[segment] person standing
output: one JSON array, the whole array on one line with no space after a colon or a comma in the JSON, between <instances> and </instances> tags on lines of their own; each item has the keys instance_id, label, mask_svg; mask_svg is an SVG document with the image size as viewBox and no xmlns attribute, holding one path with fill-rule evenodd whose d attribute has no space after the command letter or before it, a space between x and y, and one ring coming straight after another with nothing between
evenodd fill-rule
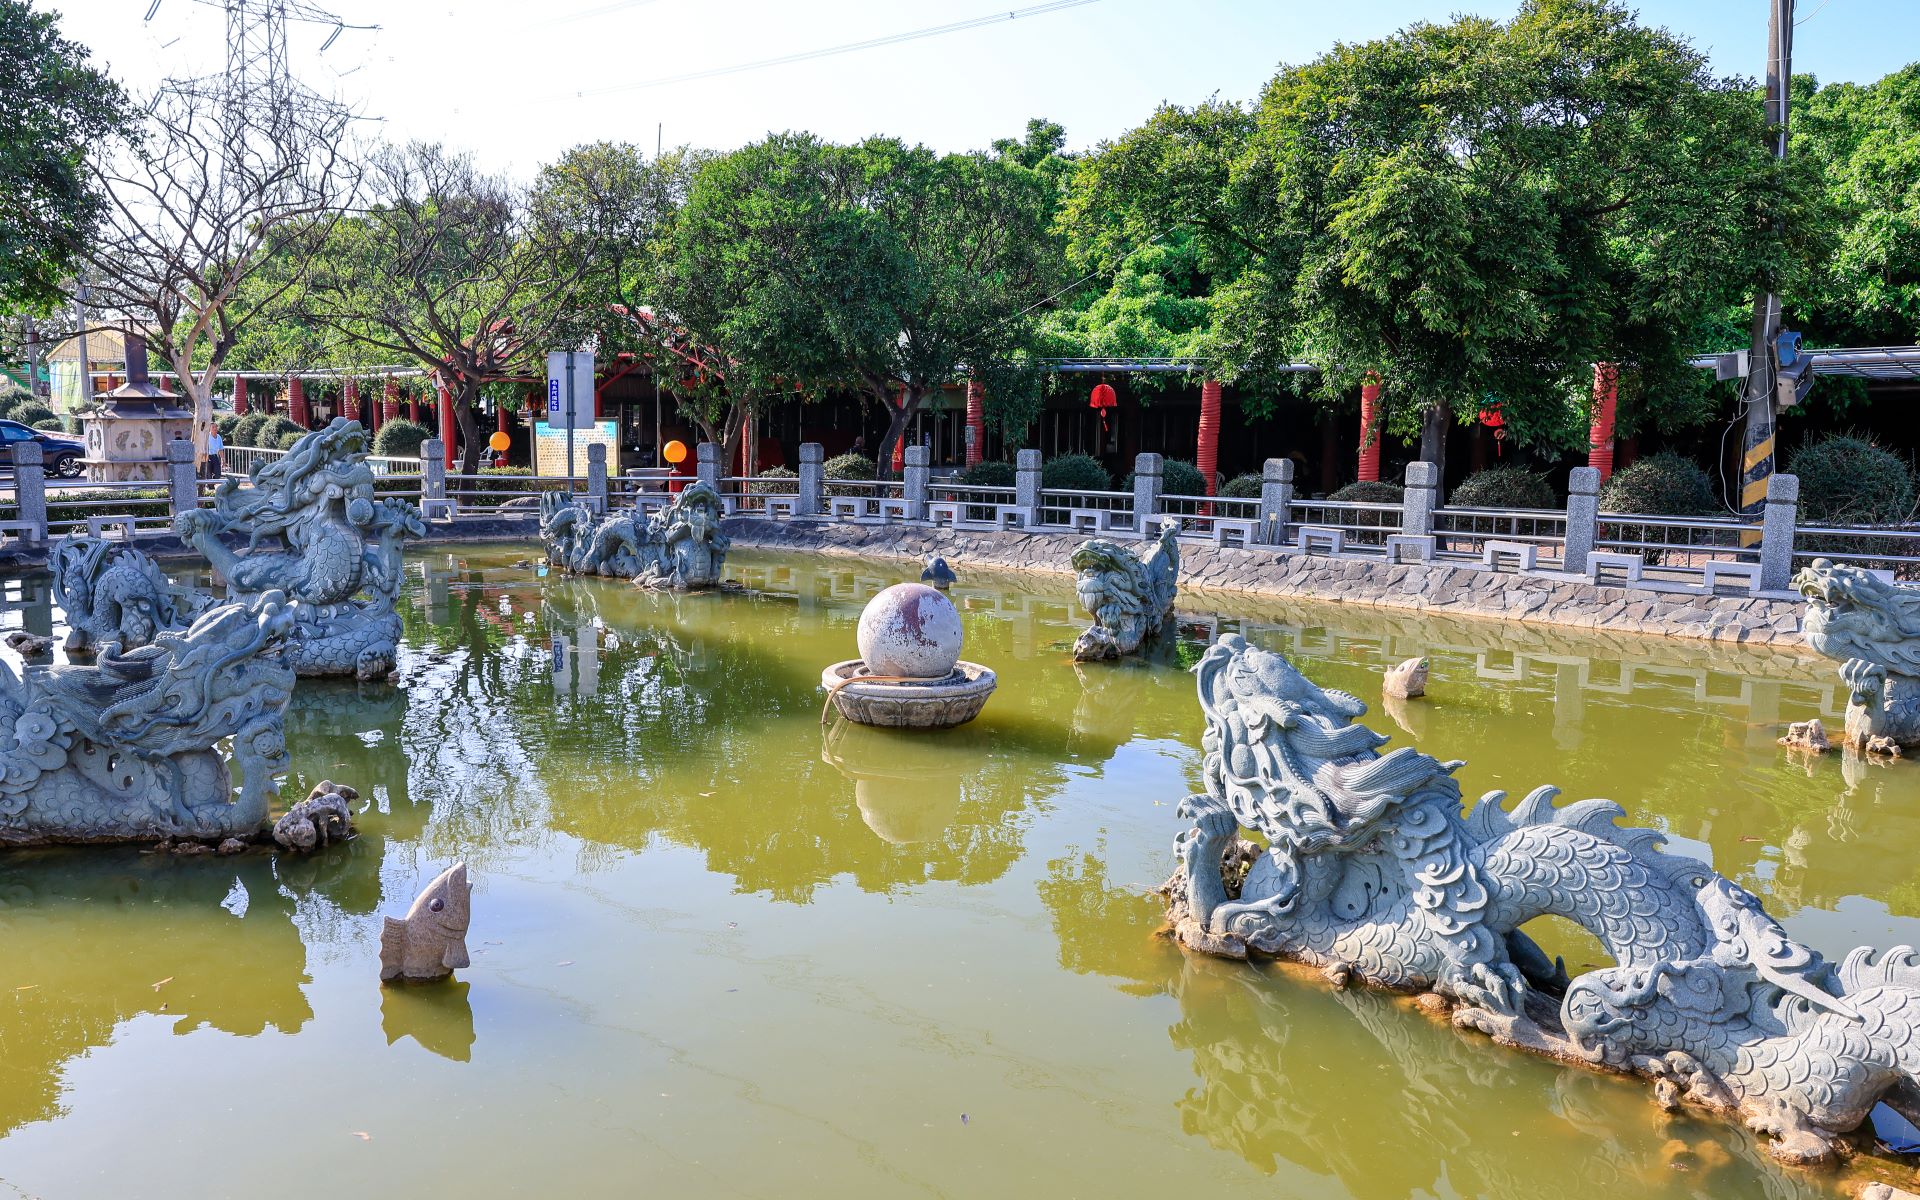
<instances>
[{"instance_id":1,"label":"person standing","mask_svg":"<svg viewBox=\"0 0 1920 1200\"><path fill-rule=\"evenodd\" d=\"M207 444L206 475L210 478L218 478L222 473L221 458L224 447L224 441L217 427L210 431Z\"/></svg>"}]
</instances>

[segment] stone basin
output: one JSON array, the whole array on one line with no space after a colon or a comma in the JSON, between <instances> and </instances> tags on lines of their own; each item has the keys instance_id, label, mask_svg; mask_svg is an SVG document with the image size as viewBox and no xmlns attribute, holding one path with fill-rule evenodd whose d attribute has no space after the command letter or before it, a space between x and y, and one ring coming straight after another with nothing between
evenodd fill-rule
<instances>
[{"instance_id":1,"label":"stone basin","mask_svg":"<svg viewBox=\"0 0 1920 1200\"><path fill-rule=\"evenodd\" d=\"M841 715L860 724L894 728L948 728L968 723L979 714L997 685L997 675L989 668L962 659L948 675L936 680L884 681L861 678L870 674L861 658L832 664L822 672L822 686L829 690L831 700Z\"/></svg>"}]
</instances>

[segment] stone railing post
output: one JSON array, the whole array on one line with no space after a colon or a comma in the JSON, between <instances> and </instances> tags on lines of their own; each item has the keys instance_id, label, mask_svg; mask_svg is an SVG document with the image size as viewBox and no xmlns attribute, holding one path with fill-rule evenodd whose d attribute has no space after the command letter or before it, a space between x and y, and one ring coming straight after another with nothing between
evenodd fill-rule
<instances>
[{"instance_id":1,"label":"stone railing post","mask_svg":"<svg viewBox=\"0 0 1920 1200\"><path fill-rule=\"evenodd\" d=\"M447 499L447 469L445 461L445 445L440 438L431 438L421 442L420 451L422 463L422 501Z\"/></svg>"},{"instance_id":2,"label":"stone railing post","mask_svg":"<svg viewBox=\"0 0 1920 1200\"><path fill-rule=\"evenodd\" d=\"M797 512L798 516L819 516L825 513L825 486L823 445L817 443L803 443L800 448Z\"/></svg>"},{"instance_id":3,"label":"stone railing post","mask_svg":"<svg viewBox=\"0 0 1920 1200\"><path fill-rule=\"evenodd\" d=\"M198 490L197 467L194 444L186 438L176 438L166 442L167 482L171 513L176 517L185 512L193 511L198 505Z\"/></svg>"},{"instance_id":4,"label":"stone railing post","mask_svg":"<svg viewBox=\"0 0 1920 1200\"><path fill-rule=\"evenodd\" d=\"M1022 449L1017 452L1016 469L1016 492L1015 503L1026 515L1027 527L1039 524L1039 512L1041 505L1042 477L1042 453L1036 449Z\"/></svg>"},{"instance_id":5,"label":"stone railing post","mask_svg":"<svg viewBox=\"0 0 1920 1200\"><path fill-rule=\"evenodd\" d=\"M902 498L907 506L906 520L914 521L924 520L927 513L930 480L929 449L923 445L914 445L905 448L902 478Z\"/></svg>"},{"instance_id":6,"label":"stone railing post","mask_svg":"<svg viewBox=\"0 0 1920 1200\"><path fill-rule=\"evenodd\" d=\"M1567 517L1561 569L1571 574L1586 574L1589 556L1594 552L1598 534L1598 493L1601 481L1599 468L1591 467L1578 467L1571 470L1566 512Z\"/></svg>"},{"instance_id":7,"label":"stone railing post","mask_svg":"<svg viewBox=\"0 0 1920 1200\"><path fill-rule=\"evenodd\" d=\"M1269 458L1264 461L1259 519L1259 540L1271 545L1282 545L1286 543L1294 486L1295 462L1286 458Z\"/></svg>"},{"instance_id":8,"label":"stone railing post","mask_svg":"<svg viewBox=\"0 0 1920 1200\"><path fill-rule=\"evenodd\" d=\"M31 526L31 541L44 542L49 534L42 447L36 442L16 442L12 448L12 456L16 505L16 520Z\"/></svg>"},{"instance_id":9,"label":"stone railing post","mask_svg":"<svg viewBox=\"0 0 1920 1200\"><path fill-rule=\"evenodd\" d=\"M1145 538L1155 535L1157 519L1160 513L1164 473L1164 459L1161 454L1148 452L1137 454L1133 490L1134 529L1138 536Z\"/></svg>"},{"instance_id":10,"label":"stone railing post","mask_svg":"<svg viewBox=\"0 0 1920 1200\"><path fill-rule=\"evenodd\" d=\"M1430 536L1433 531L1433 512L1438 505L1439 491L1439 470L1436 464L1423 461L1415 461L1408 464L1404 477L1403 506L1401 533L1407 536Z\"/></svg>"},{"instance_id":11,"label":"stone railing post","mask_svg":"<svg viewBox=\"0 0 1920 1200\"><path fill-rule=\"evenodd\" d=\"M700 442L696 448L697 459L696 474L698 479L718 493L720 486L719 447L709 442Z\"/></svg>"},{"instance_id":12,"label":"stone railing post","mask_svg":"<svg viewBox=\"0 0 1920 1200\"><path fill-rule=\"evenodd\" d=\"M587 471L586 494L589 507L602 514L607 513L608 493L608 479L606 455L607 448L604 443L594 442L587 445Z\"/></svg>"},{"instance_id":13,"label":"stone railing post","mask_svg":"<svg viewBox=\"0 0 1920 1200\"><path fill-rule=\"evenodd\" d=\"M1762 528L1760 571L1760 586L1762 590L1784 591L1789 588L1793 571L1794 543L1799 485L1797 476L1790 474L1774 474L1768 481Z\"/></svg>"}]
</instances>

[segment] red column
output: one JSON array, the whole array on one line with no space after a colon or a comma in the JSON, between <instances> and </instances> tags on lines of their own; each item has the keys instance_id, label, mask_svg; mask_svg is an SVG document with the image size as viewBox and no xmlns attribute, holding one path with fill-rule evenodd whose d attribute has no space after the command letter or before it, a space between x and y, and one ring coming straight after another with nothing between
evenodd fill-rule
<instances>
[{"instance_id":1,"label":"red column","mask_svg":"<svg viewBox=\"0 0 1920 1200\"><path fill-rule=\"evenodd\" d=\"M1218 437L1221 418L1221 384L1216 381L1206 381L1202 388L1196 463L1203 478L1207 496L1216 495Z\"/></svg>"},{"instance_id":2,"label":"red column","mask_svg":"<svg viewBox=\"0 0 1920 1200\"><path fill-rule=\"evenodd\" d=\"M1375 377L1369 376L1361 389L1361 428L1359 454L1358 481L1377 482L1380 476L1380 430L1376 427L1379 413L1379 402L1383 388Z\"/></svg>"},{"instance_id":3,"label":"red column","mask_svg":"<svg viewBox=\"0 0 1920 1200\"><path fill-rule=\"evenodd\" d=\"M1617 399L1618 365L1613 363L1595 363L1594 367L1593 408L1590 430L1589 466L1598 469L1602 483L1609 479L1614 468L1614 431Z\"/></svg>"},{"instance_id":4,"label":"red column","mask_svg":"<svg viewBox=\"0 0 1920 1200\"><path fill-rule=\"evenodd\" d=\"M896 476L901 474L904 469L904 448L907 429L903 427L901 435L896 441L893 449L891 463L891 472ZM898 402L898 407L904 411L908 401L907 391L902 389Z\"/></svg>"},{"instance_id":5,"label":"red column","mask_svg":"<svg viewBox=\"0 0 1920 1200\"><path fill-rule=\"evenodd\" d=\"M350 379L345 382L343 390L343 414L347 419L358 422L362 419L360 396L357 380Z\"/></svg>"},{"instance_id":6,"label":"red column","mask_svg":"<svg viewBox=\"0 0 1920 1200\"><path fill-rule=\"evenodd\" d=\"M438 401L438 435L443 442L444 464L450 471L455 464L456 425L454 415L453 400L450 390L442 383L436 381Z\"/></svg>"},{"instance_id":7,"label":"red column","mask_svg":"<svg viewBox=\"0 0 1920 1200\"><path fill-rule=\"evenodd\" d=\"M757 433L753 414L749 411L744 418L741 433L741 444L738 462L740 475L750 477L756 474L757 460Z\"/></svg>"},{"instance_id":8,"label":"red column","mask_svg":"<svg viewBox=\"0 0 1920 1200\"><path fill-rule=\"evenodd\" d=\"M965 463L969 468L982 460L984 444L984 385L977 381L969 381L966 386L965 426L970 436L970 444L966 446Z\"/></svg>"},{"instance_id":9,"label":"red column","mask_svg":"<svg viewBox=\"0 0 1920 1200\"><path fill-rule=\"evenodd\" d=\"M410 393L408 399L408 419L414 423L420 423L419 399L417 394Z\"/></svg>"},{"instance_id":10,"label":"red column","mask_svg":"<svg viewBox=\"0 0 1920 1200\"><path fill-rule=\"evenodd\" d=\"M311 429L311 411L304 390L303 381L296 375L289 382L288 416L291 421L303 429Z\"/></svg>"},{"instance_id":11,"label":"red column","mask_svg":"<svg viewBox=\"0 0 1920 1200\"><path fill-rule=\"evenodd\" d=\"M235 416L243 416L249 413L249 405L247 393L247 382L245 378L236 376L234 383L233 408Z\"/></svg>"},{"instance_id":12,"label":"red column","mask_svg":"<svg viewBox=\"0 0 1920 1200\"><path fill-rule=\"evenodd\" d=\"M382 422L398 419L399 415L399 395L397 379L389 377L384 381L382 403Z\"/></svg>"}]
</instances>

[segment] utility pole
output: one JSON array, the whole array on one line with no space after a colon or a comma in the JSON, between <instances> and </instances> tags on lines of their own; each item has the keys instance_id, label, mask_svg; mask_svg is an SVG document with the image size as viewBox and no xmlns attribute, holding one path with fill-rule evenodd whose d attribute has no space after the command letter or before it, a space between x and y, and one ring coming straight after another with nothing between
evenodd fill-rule
<instances>
[{"instance_id":1,"label":"utility pole","mask_svg":"<svg viewBox=\"0 0 1920 1200\"><path fill-rule=\"evenodd\" d=\"M1742 515L1757 520L1763 513L1768 483L1775 469L1776 344L1782 327L1779 296L1767 291L1756 298L1752 316L1752 337L1742 397L1746 405L1739 510ZM1776 160L1787 156L1794 0L1769 0L1770 15L1767 60L1765 114ZM1759 528L1742 532L1742 545L1758 544Z\"/></svg>"},{"instance_id":2,"label":"utility pole","mask_svg":"<svg viewBox=\"0 0 1920 1200\"><path fill-rule=\"evenodd\" d=\"M92 407L93 395L91 362L88 348L86 305L87 288L83 282L76 285L74 305L77 335L77 348L79 375L79 390L80 408L84 410Z\"/></svg>"},{"instance_id":3,"label":"utility pole","mask_svg":"<svg viewBox=\"0 0 1920 1200\"><path fill-rule=\"evenodd\" d=\"M31 398L38 401L45 395L41 388L41 380L43 373L41 342L36 320L27 316L24 320L24 339L28 362L28 389Z\"/></svg>"}]
</instances>

